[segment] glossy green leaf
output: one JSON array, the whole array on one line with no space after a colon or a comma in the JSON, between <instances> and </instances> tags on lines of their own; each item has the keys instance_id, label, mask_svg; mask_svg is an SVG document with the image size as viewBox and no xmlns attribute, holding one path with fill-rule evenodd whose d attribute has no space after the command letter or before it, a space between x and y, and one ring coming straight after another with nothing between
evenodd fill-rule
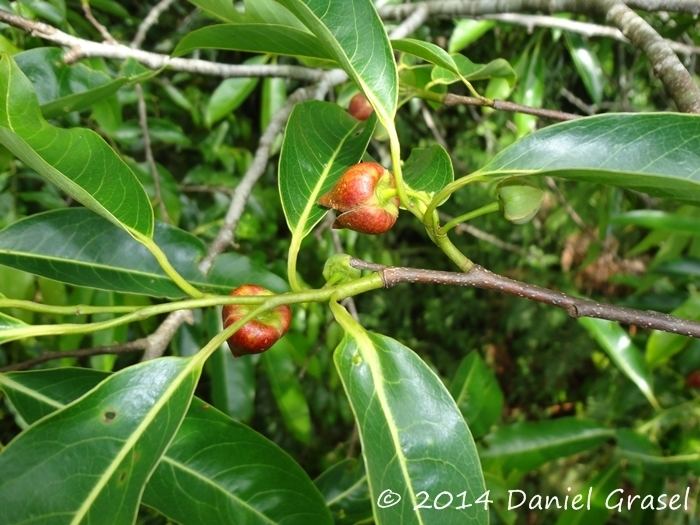
<instances>
[{"instance_id":1,"label":"glossy green leaf","mask_svg":"<svg viewBox=\"0 0 700 525\"><path fill-rule=\"evenodd\" d=\"M546 421L518 423L501 427L485 438L487 446L480 454L482 458L502 464L508 468L526 472L534 469L550 461L582 452L598 446L606 440L614 437L614 432L593 422L569 417Z\"/></svg>"},{"instance_id":2,"label":"glossy green leaf","mask_svg":"<svg viewBox=\"0 0 700 525\"><path fill-rule=\"evenodd\" d=\"M395 50L413 55L433 64L449 70L456 73L460 73L457 64L451 55L446 51L440 47L432 43L420 40L409 38L397 39L391 41L392 46Z\"/></svg>"},{"instance_id":3,"label":"glossy green leaf","mask_svg":"<svg viewBox=\"0 0 700 525\"><path fill-rule=\"evenodd\" d=\"M326 470L314 482L321 492L328 507L332 513L336 525L348 525L370 520L372 516L372 508L365 470L362 462L356 459L351 458L340 461Z\"/></svg>"},{"instance_id":4,"label":"glossy green leaf","mask_svg":"<svg viewBox=\"0 0 700 525\"><path fill-rule=\"evenodd\" d=\"M698 224L698 218L669 213L659 210L634 210L611 217L611 224L625 226L629 225L634 226L638 226L654 230L660 230L678 233L687 233L693 235L700 235L700 228Z\"/></svg>"},{"instance_id":5,"label":"glossy green leaf","mask_svg":"<svg viewBox=\"0 0 700 525\"><path fill-rule=\"evenodd\" d=\"M326 52L324 47L315 36L307 31L301 30L294 27L265 23L239 23L207 26L187 34L179 43L173 53L175 55L182 55L197 49L219 49L299 56L323 59L334 58Z\"/></svg>"},{"instance_id":6,"label":"glossy green leaf","mask_svg":"<svg viewBox=\"0 0 700 525\"><path fill-rule=\"evenodd\" d=\"M215 18L230 22L238 22L242 20L243 16L234 6L230 0L189 0L189 2L195 5L206 13Z\"/></svg>"},{"instance_id":7,"label":"glossy green leaf","mask_svg":"<svg viewBox=\"0 0 700 525\"><path fill-rule=\"evenodd\" d=\"M236 110L248 97L254 90L258 83L259 79L254 77L248 78L229 78L222 81L212 94L205 107L204 116L206 125L210 127L217 122ZM264 56L257 56L245 61L245 64L264 64L268 59Z\"/></svg>"},{"instance_id":8,"label":"glossy green leaf","mask_svg":"<svg viewBox=\"0 0 700 525\"><path fill-rule=\"evenodd\" d=\"M69 208L35 215L21 220L0 231L0 264L9 266L66 283L94 288L159 297L180 298L184 294L167 276L147 249L122 230L103 218L83 208ZM255 267L247 257L232 253L225 254L217 258L206 279L197 268L197 262L206 254L203 243L187 232L162 223L157 223L154 239L180 274L197 287L203 290L225 294L237 285L252 282L277 291L286 289L282 279L264 270Z\"/></svg>"},{"instance_id":9,"label":"glossy green leaf","mask_svg":"<svg viewBox=\"0 0 700 525\"><path fill-rule=\"evenodd\" d=\"M696 475L700 474L700 455L696 442L692 442L691 447L687 452L673 455L664 455L661 447L647 436L640 434L628 429L622 428L616 431L617 445L616 454L631 464L639 465L643 468L645 473L662 476L673 476Z\"/></svg>"},{"instance_id":10,"label":"glossy green leaf","mask_svg":"<svg viewBox=\"0 0 700 525\"><path fill-rule=\"evenodd\" d=\"M435 144L424 148L414 148L411 152L403 167L404 180L409 186L415 190L430 192L438 192L448 184L454 180L454 172L451 159L447 151L441 145Z\"/></svg>"},{"instance_id":11,"label":"glossy green leaf","mask_svg":"<svg viewBox=\"0 0 700 525\"><path fill-rule=\"evenodd\" d=\"M451 54L460 51L479 39L496 25L496 22L491 20L484 20L462 19L457 22L448 42L448 50Z\"/></svg>"},{"instance_id":12,"label":"glossy green leaf","mask_svg":"<svg viewBox=\"0 0 700 525\"><path fill-rule=\"evenodd\" d=\"M333 523L321 495L301 468L289 455L264 437L242 424L235 422L195 397L179 430L150 479L144 494L143 503L158 510L183 525L241 522L245 517L246 523L266 525L273 523L287 523L291 525L305 525L311 522L323 525ZM89 369L62 368L0 375L0 387L22 418L31 423L72 401L101 381L106 375Z\"/></svg>"},{"instance_id":13,"label":"glossy green leaf","mask_svg":"<svg viewBox=\"0 0 700 525\"><path fill-rule=\"evenodd\" d=\"M646 361L650 367L655 367L664 363L673 356L682 351L693 339L685 336L655 330L651 334L647 341L646 350ZM677 317L693 320L700 320L700 294L691 295L682 305L672 311L671 314Z\"/></svg>"},{"instance_id":14,"label":"glossy green leaf","mask_svg":"<svg viewBox=\"0 0 700 525\"><path fill-rule=\"evenodd\" d=\"M533 107L543 107L545 84L548 72L540 53L541 47L541 39L538 39L533 49L522 54L516 65L516 71L521 79L513 96L514 102ZM538 122L538 117L522 113L516 113L513 118L519 137L529 134L537 128Z\"/></svg>"},{"instance_id":15,"label":"glossy green leaf","mask_svg":"<svg viewBox=\"0 0 700 525\"><path fill-rule=\"evenodd\" d=\"M42 116L36 96L29 81L9 56L1 56L0 61L0 105L3 109L0 113L0 143L31 168L82 204L121 227L134 230L150 237L153 232L153 211L144 190L128 167L100 136L88 129L60 129L49 124Z\"/></svg>"},{"instance_id":16,"label":"glossy green leaf","mask_svg":"<svg viewBox=\"0 0 700 525\"><path fill-rule=\"evenodd\" d=\"M374 118L364 122L356 120L335 104L317 101L311 101L296 105L290 116L285 132L279 164L279 191L287 223L294 236L304 238L328 211L316 203L319 197L331 189L340 176L348 167L361 159L374 129Z\"/></svg>"},{"instance_id":17,"label":"glossy green leaf","mask_svg":"<svg viewBox=\"0 0 700 525\"><path fill-rule=\"evenodd\" d=\"M109 377L82 397L37 422L14 439L0 454L0 505L4 510L3 520L6 524L31 522L50 524L94 522L133 523L141 497L142 489L180 425L190 403L201 369L201 361L168 357L129 367ZM77 472L77 462L86 457L91 460L80 464L80 475L70 475ZM3 386L7 385L7 379L3 377Z\"/></svg>"},{"instance_id":18,"label":"glossy green leaf","mask_svg":"<svg viewBox=\"0 0 700 525\"><path fill-rule=\"evenodd\" d=\"M463 55L453 53L452 58L456 65L457 70L448 69L443 66L439 66L434 69L432 73L432 79L435 83L444 84L450 84L464 80L471 81L482 80L486 80L494 78L504 78L512 87L517 79L517 74L506 59L496 59L486 64L478 64L473 62Z\"/></svg>"},{"instance_id":19,"label":"glossy green leaf","mask_svg":"<svg viewBox=\"0 0 700 525\"><path fill-rule=\"evenodd\" d=\"M596 104L600 104L603 99L603 92L605 83L605 79L601 64L596 55L591 48L581 36L577 34L569 32L564 32L564 36L566 44L577 71L592 100Z\"/></svg>"},{"instance_id":20,"label":"glossy green leaf","mask_svg":"<svg viewBox=\"0 0 700 525\"><path fill-rule=\"evenodd\" d=\"M634 344L626 332L618 323L602 319L586 318L579 318L579 322L605 351L611 360L637 387L644 395L652 406L658 408L659 404L654 395L651 383L651 375L648 370L642 353Z\"/></svg>"},{"instance_id":21,"label":"glossy green leaf","mask_svg":"<svg viewBox=\"0 0 700 525\"><path fill-rule=\"evenodd\" d=\"M462 360L450 386L450 392L454 398L457 405L468 423L471 430L476 437L481 436L487 433L492 425L500 420L504 402L503 393L492 371L477 352L472 352Z\"/></svg>"},{"instance_id":22,"label":"glossy green leaf","mask_svg":"<svg viewBox=\"0 0 700 525\"><path fill-rule=\"evenodd\" d=\"M272 119L284 106L287 101L287 81L283 78L270 77L263 80L262 87L262 97L260 115L260 128L265 130Z\"/></svg>"},{"instance_id":23,"label":"glossy green leaf","mask_svg":"<svg viewBox=\"0 0 700 525\"><path fill-rule=\"evenodd\" d=\"M263 354L261 360L277 405L285 425L292 435L303 443L310 443L312 436L312 425L309 407L297 375L298 370L292 359L293 345L291 336L287 336L279 341L268 351Z\"/></svg>"},{"instance_id":24,"label":"glossy green leaf","mask_svg":"<svg viewBox=\"0 0 700 525\"><path fill-rule=\"evenodd\" d=\"M334 354L334 359L358 425L373 503L375 519L378 524L417 524L488 523L488 511L480 504L459 510L459 503L441 510L414 508L420 501L419 492L424 491L433 496L451 486L455 492L464 491L475 499L485 492L484 480L472 436L454 401L438 377L416 354L395 340L377 334L361 332L355 338L346 335ZM383 508L375 503L393 496L401 499L396 505Z\"/></svg>"},{"instance_id":25,"label":"glossy green leaf","mask_svg":"<svg viewBox=\"0 0 700 525\"><path fill-rule=\"evenodd\" d=\"M656 113L652 114L609 114L584 118L547 127L505 149L482 169L491 178L512 174L523 175L548 175L570 179L608 184L692 202L700 203L700 116L687 114Z\"/></svg>"},{"instance_id":26,"label":"glossy green leaf","mask_svg":"<svg viewBox=\"0 0 700 525\"><path fill-rule=\"evenodd\" d=\"M383 24L371 0L355 0L351 2L326 0L277 0L299 18L320 41L324 51L338 63L359 86L377 112L380 121L386 125L393 120L397 105L398 93L398 77L392 50Z\"/></svg>"},{"instance_id":27,"label":"glossy green leaf","mask_svg":"<svg viewBox=\"0 0 700 525\"><path fill-rule=\"evenodd\" d=\"M56 48L35 48L18 54L13 57L18 66L33 84L44 118L52 118L71 111L78 111L88 108L115 93L123 86L135 82L139 77L126 77L112 78L103 72L92 69L83 64L65 65L63 50Z\"/></svg>"}]
</instances>

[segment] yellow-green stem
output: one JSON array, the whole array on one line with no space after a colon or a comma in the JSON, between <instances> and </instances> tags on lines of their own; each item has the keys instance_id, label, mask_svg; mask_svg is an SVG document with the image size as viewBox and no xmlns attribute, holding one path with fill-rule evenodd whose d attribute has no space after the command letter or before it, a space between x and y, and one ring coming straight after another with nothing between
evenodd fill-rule
<instances>
[{"instance_id":1,"label":"yellow-green stem","mask_svg":"<svg viewBox=\"0 0 700 525\"><path fill-rule=\"evenodd\" d=\"M439 233L444 234L448 233L452 229L461 223L469 221L481 216L499 211L500 207L499 202L494 202L461 215L449 221L443 226L439 228Z\"/></svg>"},{"instance_id":2,"label":"yellow-green stem","mask_svg":"<svg viewBox=\"0 0 700 525\"><path fill-rule=\"evenodd\" d=\"M145 246L154 257L160 266L169 278L184 292L191 297L196 298L204 297L203 293L193 286L177 272L168 259L166 255L156 243L150 238L138 232L132 231L130 232L139 242Z\"/></svg>"},{"instance_id":3,"label":"yellow-green stem","mask_svg":"<svg viewBox=\"0 0 700 525\"><path fill-rule=\"evenodd\" d=\"M0 301L0 309L9 308L13 308L40 313L59 315L87 315L105 313L126 313L135 311L144 308L144 306L103 306L81 305L68 305L64 306L52 305L48 305L25 300L6 299L2 298Z\"/></svg>"},{"instance_id":4,"label":"yellow-green stem","mask_svg":"<svg viewBox=\"0 0 700 525\"><path fill-rule=\"evenodd\" d=\"M81 333L89 333L126 324L130 322L142 320L153 316L178 310L197 308L229 304L271 304L272 307L285 304L328 301L334 294L340 298L344 298L382 287L383 283L380 275L372 274L348 283L332 287L298 292L293 292L271 296L217 296L198 299L192 299L144 307L137 311L112 319L91 323L73 323L25 326L7 329L0 332L0 339L2 343L25 338L52 335L63 335Z\"/></svg>"},{"instance_id":5,"label":"yellow-green stem","mask_svg":"<svg viewBox=\"0 0 700 525\"><path fill-rule=\"evenodd\" d=\"M288 281L293 292L294 291L300 291L302 288L297 275L297 260L301 245L302 240L301 236L292 234L287 259L287 267Z\"/></svg>"}]
</instances>

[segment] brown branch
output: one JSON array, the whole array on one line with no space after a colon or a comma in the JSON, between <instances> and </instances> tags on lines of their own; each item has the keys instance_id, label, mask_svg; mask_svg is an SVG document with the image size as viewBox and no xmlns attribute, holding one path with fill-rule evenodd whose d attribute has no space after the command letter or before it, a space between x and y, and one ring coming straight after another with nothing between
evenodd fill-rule
<instances>
[{"instance_id":1,"label":"brown branch","mask_svg":"<svg viewBox=\"0 0 700 525\"><path fill-rule=\"evenodd\" d=\"M680 111L691 113L700 113L700 88L668 43L659 35L653 27L620 0L592 0L591 2L606 15L607 20L617 26L630 41L644 52L651 63L655 74L662 82Z\"/></svg>"},{"instance_id":2,"label":"brown branch","mask_svg":"<svg viewBox=\"0 0 700 525\"><path fill-rule=\"evenodd\" d=\"M73 36L45 23L33 21L7 11L0 9L0 21L23 30L31 35L68 48L65 60L72 61L89 57L100 57L120 60L133 59L151 69L158 70L162 68L190 73L223 77L282 77L314 82L320 79L324 72L317 69L294 65L262 64L258 65L230 64L197 59L180 58L158 53L150 52L120 44L101 43Z\"/></svg>"},{"instance_id":3,"label":"brown branch","mask_svg":"<svg viewBox=\"0 0 700 525\"><path fill-rule=\"evenodd\" d=\"M692 337L700 338L700 323L653 311L646 311L625 307L601 303L587 299L578 298L556 291L512 279L492 272L478 265L474 265L470 271L465 273L402 267L389 267L352 258L351 265L355 268L377 272L381 274L385 287L389 288L401 283L416 283L473 287L492 290L561 308L572 318L589 317L615 321L644 328L664 331Z\"/></svg>"},{"instance_id":4,"label":"brown branch","mask_svg":"<svg viewBox=\"0 0 700 525\"><path fill-rule=\"evenodd\" d=\"M475 106L482 106L490 107L494 109L508 112L523 113L549 119L561 121L567 121L576 119L582 116L561 111L532 107L506 101L498 100L481 99L476 97L456 95L448 92L443 99L443 103L448 106L464 105Z\"/></svg>"},{"instance_id":5,"label":"brown branch","mask_svg":"<svg viewBox=\"0 0 700 525\"><path fill-rule=\"evenodd\" d=\"M47 352L37 357L0 368L0 372L24 370L45 362L70 357L80 358L99 355L128 353L140 351L147 349L148 345L148 338L143 338L122 344L82 349L71 351L65 351Z\"/></svg>"}]
</instances>

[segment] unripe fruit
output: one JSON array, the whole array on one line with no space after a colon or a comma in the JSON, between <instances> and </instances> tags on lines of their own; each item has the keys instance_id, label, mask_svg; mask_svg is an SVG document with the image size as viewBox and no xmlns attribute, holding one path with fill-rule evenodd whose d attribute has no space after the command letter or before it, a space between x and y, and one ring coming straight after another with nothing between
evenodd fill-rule
<instances>
[{"instance_id":1,"label":"unripe fruit","mask_svg":"<svg viewBox=\"0 0 700 525\"><path fill-rule=\"evenodd\" d=\"M516 224L523 224L532 220L539 210L541 206L544 196L544 192L539 188L525 184L507 182L498 188L498 196L504 216L507 220Z\"/></svg>"},{"instance_id":2,"label":"unripe fruit","mask_svg":"<svg viewBox=\"0 0 700 525\"><path fill-rule=\"evenodd\" d=\"M379 164L371 162L363 162L350 167L343 174L334 188L319 199L319 204L333 209L340 212L334 223L333 228L346 228L363 233L372 234L381 234L392 228L396 221L399 211L399 201L396 191L394 176Z\"/></svg>"},{"instance_id":3,"label":"unripe fruit","mask_svg":"<svg viewBox=\"0 0 700 525\"><path fill-rule=\"evenodd\" d=\"M361 93L357 93L351 100L348 107L349 114L358 120L363 121L367 120L374 112L373 108L366 97Z\"/></svg>"},{"instance_id":4,"label":"unripe fruit","mask_svg":"<svg viewBox=\"0 0 700 525\"><path fill-rule=\"evenodd\" d=\"M251 354L261 353L267 350L287 332L291 319L291 308L286 305L281 305L270 311L264 312L254 319L247 322L228 339L229 347L235 357ZM223 324L225 328L229 327L258 307L258 305L230 304L223 307L222 316ZM260 286L249 284L245 284L233 290L229 295L236 296L247 296L272 295L272 292Z\"/></svg>"}]
</instances>

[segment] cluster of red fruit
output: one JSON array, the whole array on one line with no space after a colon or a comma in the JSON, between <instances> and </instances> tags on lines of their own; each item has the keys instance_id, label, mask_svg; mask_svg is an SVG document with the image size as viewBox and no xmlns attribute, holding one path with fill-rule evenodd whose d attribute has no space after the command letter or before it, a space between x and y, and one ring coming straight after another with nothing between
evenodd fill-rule
<instances>
[{"instance_id":1,"label":"cluster of red fruit","mask_svg":"<svg viewBox=\"0 0 700 525\"><path fill-rule=\"evenodd\" d=\"M396 221L399 211L399 203L393 175L379 164L371 162L362 162L348 168L333 188L319 199L319 204L339 212L334 224L334 228L345 228L368 234L381 234L392 228ZM291 308L283 304L247 322L228 339L228 344L235 357L251 354L261 353L267 350L287 332L291 321ZM232 304L224 306L222 313L223 323L225 328L239 321L255 309L255 305ZM374 110L364 95L356 94L351 101L347 111L357 120L367 120L372 114ZM245 284L230 292L232 296L248 296L271 295L271 291L253 284Z\"/></svg>"}]
</instances>

